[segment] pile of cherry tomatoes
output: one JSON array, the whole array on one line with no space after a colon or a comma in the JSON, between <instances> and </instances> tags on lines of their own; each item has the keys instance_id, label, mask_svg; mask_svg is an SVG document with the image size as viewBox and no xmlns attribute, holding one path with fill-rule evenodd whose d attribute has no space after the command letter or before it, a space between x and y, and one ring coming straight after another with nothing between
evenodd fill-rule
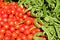
<instances>
[{"instance_id":1,"label":"pile of cherry tomatoes","mask_svg":"<svg viewBox=\"0 0 60 40\"><path fill-rule=\"evenodd\" d=\"M30 13L32 12L29 11L25 13L24 10L25 12L26 8L22 6L18 6L15 2L10 3L8 2L0 2L0 40L34 40L33 37L33 35L37 32L41 32L43 31L35 27L34 22L35 18L33 17L31 17Z\"/></svg>"}]
</instances>

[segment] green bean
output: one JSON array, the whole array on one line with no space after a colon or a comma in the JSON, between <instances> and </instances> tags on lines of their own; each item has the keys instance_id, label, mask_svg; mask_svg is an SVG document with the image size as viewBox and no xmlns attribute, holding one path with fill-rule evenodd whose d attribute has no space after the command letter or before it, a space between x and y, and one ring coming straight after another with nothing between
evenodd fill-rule
<instances>
[{"instance_id":1,"label":"green bean","mask_svg":"<svg viewBox=\"0 0 60 40\"><path fill-rule=\"evenodd\" d=\"M35 33L33 38L35 39L33 40L46 40L44 38L40 38L37 36L41 36L45 35L41 32L36 32L38 33Z\"/></svg>"},{"instance_id":2,"label":"green bean","mask_svg":"<svg viewBox=\"0 0 60 40\"><path fill-rule=\"evenodd\" d=\"M37 28L40 28L44 26L39 25L37 19L35 19L34 23Z\"/></svg>"}]
</instances>

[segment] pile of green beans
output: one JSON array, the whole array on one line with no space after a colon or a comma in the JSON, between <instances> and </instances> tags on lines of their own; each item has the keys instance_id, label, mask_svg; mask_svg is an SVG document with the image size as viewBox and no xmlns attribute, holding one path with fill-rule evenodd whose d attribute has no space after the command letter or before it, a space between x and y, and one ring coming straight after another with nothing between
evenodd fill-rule
<instances>
[{"instance_id":1,"label":"pile of green beans","mask_svg":"<svg viewBox=\"0 0 60 40\"><path fill-rule=\"evenodd\" d=\"M44 32L43 32L48 38L48 40L60 40L60 0L21 0L17 3L20 3L20 5L23 5L27 8L33 7L31 9L31 16L35 17L36 18L34 22L35 26L38 28L42 29ZM38 25L40 24L44 24L44 26ZM37 40L37 39L36 38L36 40Z\"/></svg>"}]
</instances>

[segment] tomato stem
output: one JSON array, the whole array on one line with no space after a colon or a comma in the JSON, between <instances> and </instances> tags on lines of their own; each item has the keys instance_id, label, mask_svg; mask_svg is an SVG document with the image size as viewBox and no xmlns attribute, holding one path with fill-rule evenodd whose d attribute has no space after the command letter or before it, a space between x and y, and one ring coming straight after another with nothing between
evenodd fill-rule
<instances>
[{"instance_id":1,"label":"tomato stem","mask_svg":"<svg viewBox=\"0 0 60 40\"><path fill-rule=\"evenodd\" d=\"M33 27L29 29L32 30L37 27L33 26Z\"/></svg>"},{"instance_id":2,"label":"tomato stem","mask_svg":"<svg viewBox=\"0 0 60 40\"><path fill-rule=\"evenodd\" d=\"M26 23L26 20L22 20L24 21L17 23L19 24L15 24L15 25L19 25L24 23L25 21Z\"/></svg>"},{"instance_id":3,"label":"tomato stem","mask_svg":"<svg viewBox=\"0 0 60 40\"><path fill-rule=\"evenodd\" d=\"M22 24L27 20L25 20L19 23L17 24Z\"/></svg>"}]
</instances>

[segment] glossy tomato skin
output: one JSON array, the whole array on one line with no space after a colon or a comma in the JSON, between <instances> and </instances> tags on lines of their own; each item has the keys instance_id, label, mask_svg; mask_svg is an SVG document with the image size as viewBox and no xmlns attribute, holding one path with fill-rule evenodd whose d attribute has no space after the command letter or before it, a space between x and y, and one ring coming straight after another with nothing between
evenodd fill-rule
<instances>
[{"instance_id":1,"label":"glossy tomato skin","mask_svg":"<svg viewBox=\"0 0 60 40\"><path fill-rule=\"evenodd\" d=\"M30 33L27 37L28 40L33 40L33 35L31 34Z\"/></svg>"},{"instance_id":2,"label":"glossy tomato skin","mask_svg":"<svg viewBox=\"0 0 60 40\"><path fill-rule=\"evenodd\" d=\"M23 15L23 19L27 20L26 19L29 17L27 15Z\"/></svg>"},{"instance_id":3,"label":"glossy tomato skin","mask_svg":"<svg viewBox=\"0 0 60 40\"><path fill-rule=\"evenodd\" d=\"M27 40L27 37L23 34L21 38L23 39L21 40Z\"/></svg>"},{"instance_id":4,"label":"glossy tomato skin","mask_svg":"<svg viewBox=\"0 0 60 40\"><path fill-rule=\"evenodd\" d=\"M12 32L10 30L6 30L5 35L6 36L10 36L8 37L12 36Z\"/></svg>"},{"instance_id":5,"label":"glossy tomato skin","mask_svg":"<svg viewBox=\"0 0 60 40\"><path fill-rule=\"evenodd\" d=\"M20 12L18 16L21 18L23 17L23 14L21 13Z\"/></svg>"},{"instance_id":6,"label":"glossy tomato skin","mask_svg":"<svg viewBox=\"0 0 60 40\"><path fill-rule=\"evenodd\" d=\"M25 30L28 30L29 28L29 26L27 25L25 25L23 26Z\"/></svg>"},{"instance_id":7,"label":"glossy tomato skin","mask_svg":"<svg viewBox=\"0 0 60 40\"><path fill-rule=\"evenodd\" d=\"M31 16L31 12L29 10L27 13L28 16Z\"/></svg>"},{"instance_id":8,"label":"glossy tomato skin","mask_svg":"<svg viewBox=\"0 0 60 40\"><path fill-rule=\"evenodd\" d=\"M1 34L0 32L0 40L2 40L4 38L4 34Z\"/></svg>"},{"instance_id":9,"label":"glossy tomato skin","mask_svg":"<svg viewBox=\"0 0 60 40\"><path fill-rule=\"evenodd\" d=\"M28 29L23 31L25 32L24 33L25 35L29 35L30 34L30 30Z\"/></svg>"},{"instance_id":10,"label":"glossy tomato skin","mask_svg":"<svg viewBox=\"0 0 60 40\"><path fill-rule=\"evenodd\" d=\"M28 20L24 23L27 25L31 25L32 23L32 21L30 20Z\"/></svg>"},{"instance_id":11,"label":"glossy tomato skin","mask_svg":"<svg viewBox=\"0 0 60 40\"><path fill-rule=\"evenodd\" d=\"M6 30L9 29L10 25L8 24L4 24L3 26Z\"/></svg>"},{"instance_id":12,"label":"glossy tomato skin","mask_svg":"<svg viewBox=\"0 0 60 40\"><path fill-rule=\"evenodd\" d=\"M25 28L24 30L24 27L21 27L19 28L20 32L24 32Z\"/></svg>"},{"instance_id":13,"label":"glossy tomato skin","mask_svg":"<svg viewBox=\"0 0 60 40\"><path fill-rule=\"evenodd\" d=\"M4 39L5 40L9 40L12 39L8 36L5 36Z\"/></svg>"},{"instance_id":14,"label":"glossy tomato skin","mask_svg":"<svg viewBox=\"0 0 60 40\"><path fill-rule=\"evenodd\" d=\"M12 36L13 38L17 38L17 34L14 32L13 31Z\"/></svg>"},{"instance_id":15,"label":"glossy tomato skin","mask_svg":"<svg viewBox=\"0 0 60 40\"><path fill-rule=\"evenodd\" d=\"M3 34L7 31L6 30L5 28L1 28L0 31L1 34Z\"/></svg>"},{"instance_id":16,"label":"glossy tomato skin","mask_svg":"<svg viewBox=\"0 0 60 40\"><path fill-rule=\"evenodd\" d=\"M14 32L18 35L21 33L19 32L21 31L17 30Z\"/></svg>"},{"instance_id":17,"label":"glossy tomato skin","mask_svg":"<svg viewBox=\"0 0 60 40\"><path fill-rule=\"evenodd\" d=\"M0 2L3 2L3 0L0 0Z\"/></svg>"},{"instance_id":18,"label":"glossy tomato skin","mask_svg":"<svg viewBox=\"0 0 60 40\"><path fill-rule=\"evenodd\" d=\"M23 40L19 37L18 36L16 40Z\"/></svg>"},{"instance_id":19,"label":"glossy tomato skin","mask_svg":"<svg viewBox=\"0 0 60 40\"><path fill-rule=\"evenodd\" d=\"M17 40L14 38L12 36L10 40Z\"/></svg>"},{"instance_id":20,"label":"glossy tomato skin","mask_svg":"<svg viewBox=\"0 0 60 40\"><path fill-rule=\"evenodd\" d=\"M10 26L10 31L13 32L15 31L15 28L12 26Z\"/></svg>"}]
</instances>

